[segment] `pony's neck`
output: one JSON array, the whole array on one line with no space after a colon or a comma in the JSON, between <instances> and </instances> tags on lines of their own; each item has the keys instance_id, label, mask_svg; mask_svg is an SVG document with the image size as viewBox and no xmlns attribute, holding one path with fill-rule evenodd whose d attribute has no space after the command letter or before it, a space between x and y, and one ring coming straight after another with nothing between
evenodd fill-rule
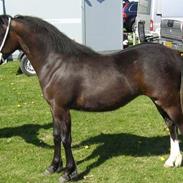
<instances>
[{"instance_id":1,"label":"pony's neck","mask_svg":"<svg viewBox=\"0 0 183 183\"><path fill-rule=\"evenodd\" d=\"M36 38L36 33L33 32L26 27L27 26L22 23L17 21L12 21L12 27L16 34L20 49L24 52L30 61L35 70L38 75L43 65L44 59L44 57L47 55L42 53L46 53L45 45L41 43L41 40L38 41ZM36 55L40 55L39 57ZM42 55L46 55L44 56Z\"/></svg>"}]
</instances>

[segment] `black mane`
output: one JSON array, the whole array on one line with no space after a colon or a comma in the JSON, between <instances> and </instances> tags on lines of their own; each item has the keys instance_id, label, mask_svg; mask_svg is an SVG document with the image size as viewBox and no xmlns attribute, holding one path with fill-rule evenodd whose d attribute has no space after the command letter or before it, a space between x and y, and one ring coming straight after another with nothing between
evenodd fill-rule
<instances>
[{"instance_id":1,"label":"black mane","mask_svg":"<svg viewBox=\"0 0 183 183\"><path fill-rule=\"evenodd\" d=\"M28 26L29 26L32 31L37 33L40 34L42 41L45 41L45 45L46 43L52 49L57 52L69 55L81 56L82 55L88 55L93 56L98 55L100 54L91 49L85 46L78 43L71 39L61 32L55 27L49 23L39 18L28 16L16 16L15 19L22 22Z\"/></svg>"}]
</instances>

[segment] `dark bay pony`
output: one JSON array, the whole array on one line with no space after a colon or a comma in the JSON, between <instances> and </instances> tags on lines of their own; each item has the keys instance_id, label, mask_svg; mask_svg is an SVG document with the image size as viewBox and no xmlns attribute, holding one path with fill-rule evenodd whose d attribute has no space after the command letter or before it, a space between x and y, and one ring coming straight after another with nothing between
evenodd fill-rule
<instances>
[{"instance_id":1,"label":"dark bay pony","mask_svg":"<svg viewBox=\"0 0 183 183\"><path fill-rule=\"evenodd\" d=\"M183 63L181 58L178 53L163 46L158 44L142 44L114 54L102 55L88 48L73 41L59 31L53 26L46 22L38 18L25 16L18 16L14 18L5 15L0 17L0 42L4 42L0 51L4 54L9 54L18 49L24 51L34 68L37 74L44 97L50 106L53 118L54 155L51 164L47 169L47 173L51 173L59 171L63 165L61 157L61 142L65 150L66 160L66 167L60 181L69 181L77 176L77 171L71 148L71 124L70 109L86 111L107 111L114 110L126 104L139 95L145 95L150 97L167 124L170 131L171 149L169 158L165 163L165 167L181 166L182 158L179 146L177 133L178 128L183 135L183 115L182 111L183 97L183 78L182 73Z\"/></svg>"}]
</instances>

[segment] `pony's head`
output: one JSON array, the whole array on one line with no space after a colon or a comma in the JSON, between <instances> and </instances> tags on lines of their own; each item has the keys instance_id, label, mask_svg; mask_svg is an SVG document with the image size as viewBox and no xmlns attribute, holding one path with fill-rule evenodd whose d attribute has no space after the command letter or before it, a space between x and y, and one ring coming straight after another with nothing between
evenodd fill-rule
<instances>
[{"instance_id":1,"label":"pony's head","mask_svg":"<svg viewBox=\"0 0 183 183\"><path fill-rule=\"evenodd\" d=\"M10 54L14 52L17 48L18 50L18 42L16 34L12 28L11 23L12 25L13 18L11 16L5 15L1 15L0 18L0 61L3 55L4 59L5 58Z\"/></svg>"}]
</instances>

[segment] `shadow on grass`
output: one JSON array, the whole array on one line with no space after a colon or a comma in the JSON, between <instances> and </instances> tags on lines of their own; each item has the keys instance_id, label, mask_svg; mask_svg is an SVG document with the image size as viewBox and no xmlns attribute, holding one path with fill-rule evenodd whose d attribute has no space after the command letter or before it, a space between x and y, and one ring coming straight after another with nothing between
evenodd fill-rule
<instances>
[{"instance_id":1,"label":"shadow on grass","mask_svg":"<svg viewBox=\"0 0 183 183\"><path fill-rule=\"evenodd\" d=\"M90 138L84 141L77 145L73 146L73 148L83 148L90 145L99 144L96 148L90 155L83 159L77 162L77 164L80 164L86 161L97 159L97 160L88 166L85 171L84 171L80 174L79 179L81 179L89 173L92 169L97 167L104 163L107 160L113 157L124 155L137 157L148 156L154 156L161 155L167 153L168 153L169 147L169 136L149 137L145 137L131 134L121 133L119 134L101 134L97 136L93 137Z\"/></svg>"},{"instance_id":2,"label":"shadow on grass","mask_svg":"<svg viewBox=\"0 0 183 183\"><path fill-rule=\"evenodd\" d=\"M41 125L37 124L26 124L21 126L15 127L9 127L1 129L0 130L0 138L10 138L16 136L18 136L22 138L28 143L32 144L39 147L47 148L51 148L52 146L49 145L42 141L38 138L39 130L42 129L50 129L52 126L51 122L50 124Z\"/></svg>"},{"instance_id":3,"label":"shadow on grass","mask_svg":"<svg viewBox=\"0 0 183 183\"><path fill-rule=\"evenodd\" d=\"M101 134L87 139L83 141L79 144L73 146L73 148L77 149L81 148L84 149L84 147L98 144L97 145L96 149L87 157L77 162L78 165L84 162L97 159L97 160L89 165L79 176L79 180L88 174L94 168L99 166L109 159L115 157L124 155L137 157L148 156L156 156L168 153L169 149L169 136L147 137L124 133L120 133L118 134ZM51 122L50 124L41 125L37 124L26 124L21 126L15 127L11 127L0 129L0 138L10 138L16 136L23 138L26 142L34 145L39 147L48 148L53 148L49 145L42 141L38 137L40 129L50 129L52 126Z\"/></svg>"}]
</instances>

